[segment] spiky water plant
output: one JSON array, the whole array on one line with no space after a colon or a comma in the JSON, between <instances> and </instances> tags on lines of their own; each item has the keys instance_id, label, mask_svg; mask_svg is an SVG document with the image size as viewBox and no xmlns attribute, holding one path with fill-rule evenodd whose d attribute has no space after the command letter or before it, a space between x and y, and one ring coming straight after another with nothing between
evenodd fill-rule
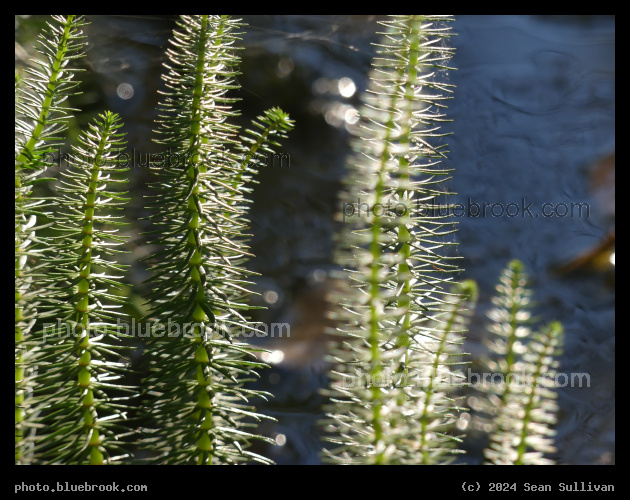
<instances>
[{"instance_id":1,"label":"spiky water plant","mask_svg":"<svg viewBox=\"0 0 630 500\"><path fill-rule=\"evenodd\" d=\"M33 377L34 410L40 428L34 440L34 460L38 463L83 464L115 463L128 455L121 446L120 437L128 431L122 424L127 412L126 401L133 389L120 383L120 377L129 370L121 340L126 335L119 327L121 298L111 292L120 286L123 268L116 262L115 254L125 239L117 234L120 217L112 215L111 211L120 210L127 200L115 185L126 182L125 173L129 168L118 168L118 157L124 147L118 115L106 111L80 137L70 156L70 167L63 171L57 187L62 196L57 198L54 216L54 235L49 238L50 247L43 267L45 287L40 315L44 325L33 334L32 345L37 372Z\"/></svg>"},{"instance_id":2,"label":"spiky water plant","mask_svg":"<svg viewBox=\"0 0 630 500\"><path fill-rule=\"evenodd\" d=\"M337 263L347 270L339 275L339 287L331 300L339 326L334 333L340 338L331 355L335 365L331 386L328 428L337 447L325 453L330 460L346 463L448 463L457 451L453 429L458 405L447 395L462 381L456 366L461 361L453 347L460 342L461 327L453 323L465 298L469 301L471 289L451 291L450 285L459 271L455 260L445 252L455 228L439 185L449 178L449 171L440 165L445 146L438 143L440 123L446 120L441 110L452 89L437 77L453 53L444 42L450 33L447 16L401 16L382 23L387 29L378 47L361 113L362 123L341 195L343 227L338 240Z\"/></svg>"},{"instance_id":3,"label":"spiky water plant","mask_svg":"<svg viewBox=\"0 0 630 500\"><path fill-rule=\"evenodd\" d=\"M558 409L556 401L557 394L552 390L558 365L557 357L561 352L563 341L563 329L560 323L552 322L537 331L533 331L534 320L531 315L531 291L528 287L528 279L521 261L512 260L502 273L493 302L495 306L488 314L490 320L488 346L492 355L485 363L489 372L500 376L497 382L480 386L486 395L486 404L482 406L490 417L490 443L484 454L489 463L497 465L513 464L546 465L555 463L547 456L555 451L552 426L556 421Z\"/></svg>"},{"instance_id":4,"label":"spiky water plant","mask_svg":"<svg viewBox=\"0 0 630 500\"><path fill-rule=\"evenodd\" d=\"M40 35L37 47L41 57L26 71L26 78L16 76L15 113L15 352L15 463L23 463L29 459L23 455L30 446L28 438L33 434L31 404L33 365L31 355L25 343L29 339L37 318L38 297L42 294L40 279L42 274L36 269L42 250L46 245L36 233L42 224L41 219L47 211L45 200L32 198L32 190L37 183L51 180L41 176L52 163L53 149L63 144L62 134L65 130L72 110L66 107L68 97L74 93L76 85L74 60L82 56L84 38L81 28L84 23L82 16L54 16Z\"/></svg>"},{"instance_id":5,"label":"spiky water plant","mask_svg":"<svg viewBox=\"0 0 630 500\"><path fill-rule=\"evenodd\" d=\"M449 172L438 164L445 151L437 144L442 102L450 87L434 79L452 53L441 41L450 34L441 17L401 16L383 24L388 28L371 76L370 92L364 99L362 126L342 197L345 227L338 241L337 262L345 267L332 300L339 323L328 424L337 448L327 451L328 460L344 463L449 463L458 452L454 423L460 410L456 391L463 383L460 346L476 291L473 283L453 284L458 268L447 251L454 228L445 205L436 202ZM263 152L270 154L294 123L278 108L265 111L244 134L231 124L238 63L234 48L240 24L225 16L188 16L181 18L169 55L159 132L165 151L152 165L156 176L153 221L156 225L150 299L153 333L147 340L146 359L149 373L144 390L144 446L153 451L156 463L231 463L269 460L246 450L252 439L264 439L249 427L262 416L251 407L250 397L266 395L243 387L261 366L252 347L239 341L238 334L255 330L246 317L249 272L242 266L247 258L248 193ZM53 200L34 199L31 192L54 157L52 148L60 145L70 110L62 105L74 90L72 60L80 56L82 18L56 16L43 36L41 69L16 86L16 275L15 412L16 463L115 464L129 456L123 444L129 427L122 425L135 390L120 383L127 369L118 321L120 301L112 289L120 285L123 268L115 262L116 247L123 242L114 229L119 222L108 210L121 208L127 200L113 185L123 182L125 170L116 165L122 145L118 115L106 112L82 135ZM493 388L488 400L496 407L486 459L491 463L549 463L557 404L551 386L562 341L562 327L556 322L533 334L529 326L529 296L521 263L512 262L504 275L491 317L495 358L487 366L505 378L523 373L530 383Z\"/></svg>"},{"instance_id":6,"label":"spiky water plant","mask_svg":"<svg viewBox=\"0 0 630 500\"><path fill-rule=\"evenodd\" d=\"M155 322L156 333L147 342L148 374L145 397L147 424L145 441L159 463L204 464L270 460L246 450L252 439L265 439L249 429L254 421L264 418L247 403L249 398L265 394L244 388L244 383L257 375L255 370L264 366L256 361L255 349L237 338L240 333L248 334L256 328L246 317L249 273L243 266L249 255L247 241L247 217L248 199L244 185L258 165L261 151L270 151L293 125L286 114L278 109L269 110L254 123L256 130L239 135L238 128L229 122L238 113L231 107L238 99L230 93L236 89L239 60L234 46L242 24L226 16L182 16L168 51L167 73L163 76L167 87L160 108L159 143L165 147L164 161L154 165L159 181L152 185L155 193L150 202L156 237L152 241L160 249L151 257L152 269L149 319Z\"/></svg>"}]
</instances>

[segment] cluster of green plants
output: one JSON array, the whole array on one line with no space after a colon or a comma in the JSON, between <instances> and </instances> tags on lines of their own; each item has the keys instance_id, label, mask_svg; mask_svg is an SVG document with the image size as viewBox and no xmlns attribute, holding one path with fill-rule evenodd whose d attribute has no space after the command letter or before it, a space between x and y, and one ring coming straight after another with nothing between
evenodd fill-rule
<instances>
[{"instance_id":1,"label":"cluster of green plants","mask_svg":"<svg viewBox=\"0 0 630 500\"><path fill-rule=\"evenodd\" d=\"M53 16L39 39L40 58L24 77L16 73L15 218L15 461L19 464L93 464L138 463L129 450L138 448L155 464L273 463L248 449L254 440L272 441L260 435L255 426L263 418L250 401L271 396L248 385L266 365L258 361L258 350L229 333L256 330L248 315L252 271L247 270L249 192L263 152L273 153L295 124L279 107L268 110L243 132L234 124L239 57L237 44L244 25L228 16L181 16L169 47L155 138L165 151L150 165L156 177L146 204L153 230L145 237L155 252L146 259L149 267L146 323L154 334L145 338L141 383L131 384L130 335L120 332L125 297L119 293L127 268L118 261L126 240L118 231L127 222L121 214L128 201L124 189L128 168L119 161L125 145L119 116L106 110L81 133L59 178L48 177L73 112L67 100L77 89L77 64L85 44L82 16ZM452 86L439 80L451 57L449 16L393 16L386 21L361 111L361 123L339 202L397 207L348 220L338 236L336 258L339 267L330 301L335 325L325 426L331 446L322 451L326 461L353 464L439 464L453 462L462 452L466 354L461 350L477 295L475 282L457 280L462 271L447 251L457 230L448 211L443 184L451 174L441 163L446 153L439 129ZM532 375L532 384L508 383L479 388L488 396L483 416L492 424L485 460L493 464L552 463L555 394L545 381L556 370L563 329L557 322L540 329L532 329L531 296L522 264L513 260L502 275L490 317L488 370L501 373L506 381L522 371ZM162 333L166 321L191 325L189 335L170 338ZM38 195L39 182L55 187L51 197Z\"/></svg>"},{"instance_id":2,"label":"cluster of green plants","mask_svg":"<svg viewBox=\"0 0 630 500\"><path fill-rule=\"evenodd\" d=\"M457 282L459 260L447 251L454 243L455 224L449 215L448 194L442 187L452 171L440 165L446 153L439 127L446 119L443 110L453 86L441 80L453 51L445 42L450 35L449 16L400 16L383 23L387 30L378 46L361 112L362 123L349 164L340 200L358 215L361 203L382 209L367 210L364 215L348 218L338 239L336 261L341 268L331 303L338 326L333 333L338 339L331 353L334 364L327 424L333 446L325 455L333 463L364 464L447 464L462 453L458 421L464 413L462 388L465 384L463 340L478 293L474 281ZM556 409L554 394L542 381L543 375L552 376L561 342L562 327L556 322L537 333L531 333L530 297L521 263L513 260L504 272L490 317L490 351L486 368L509 382L480 388L488 397L487 413L492 413L493 428L485 455L488 464L550 463L542 454L552 452L550 423L554 421ZM528 386L512 376L516 373L532 373L534 382Z\"/></svg>"}]
</instances>

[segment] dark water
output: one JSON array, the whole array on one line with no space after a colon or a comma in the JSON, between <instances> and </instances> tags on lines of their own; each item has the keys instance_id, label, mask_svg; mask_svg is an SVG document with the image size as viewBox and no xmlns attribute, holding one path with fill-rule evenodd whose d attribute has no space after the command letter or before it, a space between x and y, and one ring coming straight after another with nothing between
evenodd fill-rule
<instances>
[{"instance_id":1,"label":"dark water","mask_svg":"<svg viewBox=\"0 0 630 500\"><path fill-rule=\"evenodd\" d=\"M448 108L451 152L447 165L456 169L449 188L458 194L453 202L510 205L512 217L505 216L460 217L458 239L464 277L479 282L480 301L466 348L475 356L481 352L484 316L501 269L512 257L523 260L532 279L541 318L562 320L566 333L566 344L560 372L590 374L591 387L560 389L561 420L558 426L558 461L570 464L614 463L614 300L614 265L607 264L561 273L557 269L583 252L595 247L614 229L614 166L611 182L601 182L601 170L595 173L594 163L615 152L615 17L577 16L545 17L513 16L461 16L454 23L456 55L451 63L458 69L447 76L457 88ZM324 320L327 273L330 269L336 196L348 149L348 131L373 53L370 42L376 41L376 18L363 16L246 16L241 84L243 123L275 104L289 112L298 125L284 148L290 155L290 167L267 167L260 173L254 194L251 268L261 274L256 285L269 309L257 315L257 321L291 323L291 338L264 340L264 345L274 351L274 366L262 374L260 386L277 396L262 409L279 420L262 428L281 445L257 450L281 464L319 464L320 436L316 423L321 416L319 390L326 382ZM89 65L81 107L90 113L105 106L122 114L130 145L143 152L158 150L150 143L163 49L172 28L172 17L91 17ZM134 218L143 215L142 199L147 173L140 167L132 172L134 204L128 215ZM562 213L574 203L589 203L589 216L541 216L542 203L552 203ZM479 445L471 428L468 463L479 461ZM130 279L137 284L145 278L143 268L133 267ZM131 242L132 261L147 251ZM350 80L358 90L350 96ZM522 209L530 204L531 217Z\"/></svg>"},{"instance_id":2,"label":"dark water","mask_svg":"<svg viewBox=\"0 0 630 500\"><path fill-rule=\"evenodd\" d=\"M567 333L561 373L589 372L591 388L563 388L559 396L563 417L558 427L559 460L564 463L608 463L614 460L614 347L614 268L560 274L554 269L588 248L595 247L614 227L614 180L602 191L593 189L593 163L615 151L615 41L614 18L578 17L463 17L456 22L456 71L452 77L458 91L449 112L454 119L451 162L457 170L452 183L460 202L516 203L522 208L522 198L532 203L533 217L462 218L459 235L466 275L478 281L481 292L480 313L485 309L489 292L506 260L519 257L532 275L541 318L562 320ZM591 217L538 217L543 203L553 203L563 215L562 204L589 203Z\"/></svg>"}]
</instances>

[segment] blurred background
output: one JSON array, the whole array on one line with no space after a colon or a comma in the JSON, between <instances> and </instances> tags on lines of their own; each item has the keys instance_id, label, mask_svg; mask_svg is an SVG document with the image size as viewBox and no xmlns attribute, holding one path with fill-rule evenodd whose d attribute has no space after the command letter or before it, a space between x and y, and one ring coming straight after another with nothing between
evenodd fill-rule
<instances>
[{"instance_id":1,"label":"blurred background","mask_svg":"<svg viewBox=\"0 0 630 500\"><path fill-rule=\"evenodd\" d=\"M458 219L462 279L475 279L481 294L465 348L476 360L483 352L485 314L501 270L514 257L525 263L537 301L536 312L543 321L558 319L565 325L566 340L560 373L589 373L590 387L566 387L559 391L560 414L556 460L568 464L610 464L615 462L614 252L615 248L615 17L609 16L456 16L450 43L457 49L447 79L457 87L446 114L454 120L443 128L452 133L447 166L456 170L448 188L455 193L453 204L514 203L520 208L517 217L469 214ZM255 321L290 324L290 337L255 340L270 351L263 359L273 366L263 372L257 386L276 396L259 408L277 419L260 429L279 444L255 449L280 464L318 464L321 446L321 388L326 385L326 294L329 284L337 195L349 148L349 139L357 114L379 29L378 16L244 16L240 110L242 126L271 106L281 106L297 123L284 147L290 163L261 169L255 184L252 211L252 259L248 266L256 272L254 304L268 307L255 313ZM107 108L122 115L129 147L140 157L160 150L152 141L164 51L176 18L165 16L88 16L88 44L79 94L70 104L82 110L70 127L73 138L85 123ZM146 269L137 261L152 250L143 244L144 197L152 175L140 165L130 170L129 252L130 313L140 317ZM37 16L16 16L16 68L24 68L33 54L33 40L46 18ZM473 418L467 431L465 463L480 463L484 440ZM542 217L542 204L552 203L558 211L553 217ZM571 203L589 204L588 217L585 208L571 215ZM531 217L522 209L530 204ZM474 410L474 398L466 402Z\"/></svg>"}]
</instances>

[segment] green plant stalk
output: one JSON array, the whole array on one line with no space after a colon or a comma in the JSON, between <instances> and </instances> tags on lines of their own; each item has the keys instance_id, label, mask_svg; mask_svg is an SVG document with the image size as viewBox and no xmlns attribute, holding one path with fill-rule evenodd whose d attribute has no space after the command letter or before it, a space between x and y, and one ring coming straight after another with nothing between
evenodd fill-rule
<instances>
[{"instance_id":1,"label":"green plant stalk","mask_svg":"<svg viewBox=\"0 0 630 500\"><path fill-rule=\"evenodd\" d=\"M511 303L509 306L509 330L506 351L504 356L506 365L509 371L515 364L515 357L514 346L517 339L517 328L523 324L517 319L518 313L522 310L520 297L516 296L516 291L525 284L525 278L522 274L522 266L518 261L513 261L509 267L511 272L511 289L515 293L510 298ZM508 394L509 392L509 387L505 387ZM509 373L503 374L508 376Z\"/></svg>"},{"instance_id":2,"label":"green plant stalk","mask_svg":"<svg viewBox=\"0 0 630 500\"><path fill-rule=\"evenodd\" d=\"M447 321L439 325L439 330L436 334L438 345L433 354L433 362L430 369L429 381L425 390L425 399L420 418L421 426L420 441L419 445L423 458L422 463L427 464L434 463L433 444L429 438L431 431L432 416L429 409L433 407L440 396L439 389L443 357L453 357L453 347L461 344L464 341L456 336L465 334L468 327L468 317L474 308L478 294L476 283L470 279L456 286L453 291L453 296L450 300L450 311L446 310ZM453 380L446 380L447 384L453 385ZM455 441L462 441L458 438L451 438Z\"/></svg>"},{"instance_id":3,"label":"green plant stalk","mask_svg":"<svg viewBox=\"0 0 630 500\"><path fill-rule=\"evenodd\" d=\"M426 146L426 138L438 136L434 133L437 127L427 130L425 126L441 120L442 114L428 111L443 95L420 93L419 88L448 90L446 85L432 84L428 67L444 68L441 63L451 55L448 50L438 46L434 37L443 37L445 31L432 25L445 19L416 16L402 16L384 23L389 29L380 47L384 56L374 58L372 79L362 112L361 141L355 141L356 156L345 181L340 201L355 203L363 197L376 208L398 202L406 208L404 215L374 211L364 220L352 221L339 238L336 260L351 273L340 273L341 282L350 277L355 285L350 288L342 283L331 299L334 315L341 323L338 329L339 341L333 352L339 368L334 371L329 410L331 441L342 446L324 453L331 459L345 463L417 463L419 441L412 437L425 430L420 422L424 394L410 387L384 386L373 381L385 377L402 374L406 379L431 365L438 353L420 348L420 338L430 336L429 322L436 320L447 306L445 284L453 278L435 277L435 273L444 273L436 266L446 259L434 251L444 244L433 240L451 234L440 229L449 224L430 218L411 217L411 198L417 193L426 200L443 194L429 187L449 171L432 169L435 163L423 165L412 161L440 156L437 149ZM347 379L356 377L370 381L366 387L345 387ZM430 416L440 419L441 409ZM443 396L440 402L451 404ZM426 239L427 247L420 245Z\"/></svg>"},{"instance_id":4,"label":"green plant stalk","mask_svg":"<svg viewBox=\"0 0 630 500\"><path fill-rule=\"evenodd\" d=\"M398 233L399 252L401 259L398 269L398 282L402 288L398 301L398 307L405 311L402 326L402 330L397 339L397 345L404 349L403 362L405 379L408 375L408 351L410 344L408 332L411 326L410 296L410 269L407 261L411 255L409 241L411 236L407 227L410 217L405 217L399 222ZM408 60L405 65L399 65L395 79L405 85L404 96L400 103L404 108L401 124L402 130L398 133L397 140L401 151L410 146L411 122L413 111L413 85L417 78L417 68L419 45L419 36L417 31L411 30L408 51ZM377 204L382 199L384 186L384 174L387 170L387 160L391 154L389 150L392 139L391 134L396 127L395 116L397 112L397 97L393 94L384 140L384 149L380 158L379 179L376 190ZM380 285L378 277L378 259L380 252L379 236L382 230L382 225L379 217L375 215L372 230L372 294L373 299L378 300ZM377 376L381 373L380 360L379 325L373 301L370 341L374 363L377 367L372 371L371 376ZM380 419L382 390L379 386L372 389L374 399L379 402L374 407L374 417L372 423L375 429L375 439L374 446L378 448L382 435ZM410 184L409 161L401 154L398 158L398 173L402 185ZM405 189L398 189L399 200L405 200L407 215L411 208L409 201L411 192ZM382 463L384 456L382 452L376 459L377 464ZM406 394L401 390L400 395L401 403Z\"/></svg>"},{"instance_id":5,"label":"green plant stalk","mask_svg":"<svg viewBox=\"0 0 630 500\"><path fill-rule=\"evenodd\" d=\"M548 358L552 358L557 352L563 330L561 325L556 322L550 324L540 335L538 340L539 344L538 351L535 355L536 370L533 375L534 385L530 390L527 399L524 410L523 427L519 437L519 441L516 447L517 453L517 457L513 464L518 465L526 465L528 462L526 456L527 451L530 447L529 441L532 435L536 435L537 431L531 428L533 421L533 413L540 405L537 399L546 396L536 389L543 375L548 375L550 363Z\"/></svg>"},{"instance_id":6,"label":"green plant stalk","mask_svg":"<svg viewBox=\"0 0 630 500\"><path fill-rule=\"evenodd\" d=\"M236 190L240 185L244 191L243 185L247 182L252 182L254 174L258 171L259 165L251 161L256 159L256 153L260 150L271 154L275 153L273 147L279 148L280 146L276 139L287 139L286 133L294 128L294 121L290 119L288 114L283 111L277 106L266 111L252 123L253 127L262 130L262 132L249 129L243 134L241 134L237 148L242 153L242 160L233 185Z\"/></svg>"},{"instance_id":7,"label":"green plant stalk","mask_svg":"<svg viewBox=\"0 0 630 500\"><path fill-rule=\"evenodd\" d=\"M491 372L498 371L503 375L505 381L511 379L514 375L519 359L515 351L519 341L519 336L527 338L531 333L527 325L531 323L529 308L531 291L527 289L527 277L524 273L522 262L513 259L508 265L497 288L499 295L493 299L497 308L489 313L494 322L492 328L496 335L502 339L501 343L494 343L489 346L490 350L498 357L498 362L490 362L489 368ZM493 405L492 412L496 414L501 413L509 400L512 389L511 384L503 384L494 390L499 399L498 405ZM497 426L496 432L501 432L501 419L493 419L493 426Z\"/></svg>"},{"instance_id":8,"label":"green plant stalk","mask_svg":"<svg viewBox=\"0 0 630 500\"><path fill-rule=\"evenodd\" d=\"M398 229L398 243L400 247L399 253L401 261L398 267L398 282L402 288L398 303L398 307L406 311L403 319L402 332L398 338L398 346L403 348L405 352L403 359L403 372L406 379L409 375L409 353L410 341L408 332L411 327L411 312L410 305L411 283L411 270L407 260L411 257L411 249L410 244L411 234L407 227L409 217L402 219ZM412 31L409 43L409 51L408 76L405 86L405 96L402 102L404 108L403 117L401 121L404 127L400 134L399 141L401 150L409 150L411 143L411 134L412 130L411 123L413 112L413 102L414 94L412 82L416 82L418 75L417 66L420 47L419 35ZM409 162L407 158L401 155L398 159L398 170L400 182L403 186L408 185L410 181ZM406 212L408 215L412 207L410 201L412 192L404 188L398 190L398 197L406 205ZM398 76L400 80L403 76L401 68ZM401 391L401 398L405 397Z\"/></svg>"},{"instance_id":9,"label":"green plant stalk","mask_svg":"<svg viewBox=\"0 0 630 500\"><path fill-rule=\"evenodd\" d=\"M369 285L370 301L369 305L370 311L370 331L369 338L371 362L370 376L373 380L382 373L381 356L380 313L379 315L381 281L379 277L381 248L380 237L382 230L382 224L380 216L374 215L371 231L372 232L371 251L372 261L370 267L371 271ZM375 385L371 389L373 405L372 410L373 445L375 449L382 449L383 451L376 456L375 463L380 464L384 461L383 433L381 421L382 417L381 413L383 402L383 392L381 388ZM390 134L395 125L393 121L395 98L388 117L386 128L383 153L380 158L380 164L378 170L378 179L375 190L376 205L382 202L385 182L386 160L389 156Z\"/></svg>"},{"instance_id":10,"label":"green plant stalk","mask_svg":"<svg viewBox=\"0 0 630 500\"><path fill-rule=\"evenodd\" d=\"M509 326L510 326L506 348L506 352L504 358L507 371L504 375L505 379L513 375L513 370L515 366L516 359L514 349L517 339L517 329L520 325L517 316L520 310L519 301L512 298L512 303L509 310L510 316ZM520 277L520 269L516 268L512 268L513 273L512 278L512 289L516 290L519 285ZM504 384L504 390L500 397L501 407L505 405L510 393L510 384Z\"/></svg>"},{"instance_id":11,"label":"green plant stalk","mask_svg":"<svg viewBox=\"0 0 630 500\"><path fill-rule=\"evenodd\" d=\"M193 344L196 344L194 358L197 363L197 387L193 390L197 394L196 411L193 415L194 425L199 429L196 435L197 460L199 464L212 463L211 458L215 452L211 436L214 427L213 418L213 405L211 400L212 388L212 376L209 365L215 354L213 347L202 345L201 328L205 328L208 321L214 323L214 315L209 310L207 315L202 305L206 299L204 289L201 285L201 276L200 269L204 269L203 264L207 265L202 257L203 250L200 237L201 216L201 185L199 181L200 176L207 173L207 166L200 162L200 148L202 140L200 135L201 123L201 113L200 104L204 89L205 60L206 52L205 47L208 41L208 16L201 16L195 70L195 77L192 98L190 126L188 137L186 172L187 191L189 195L185 217L187 224L186 239L191 255L188 263L189 287L195 290L192 308L192 319L195 323ZM220 39L223 29L219 26L216 43L220 43Z\"/></svg>"},{"instance_id":12,"label":"green plant stalk","mask_svg":"<svg viewBox=\"0 0 630 500\"><path fill-rule=\"evenodd\" d=\"M197 286L193 316L193 322L200 323L208 321L208 317L202 308L201 304L205 299L199 270L203 269L199 243L200 211L200 187L198 181L198 176L207 172L207 167L203 164L199 164L200 130L201 115L200 102L203 92L203 78L206 52L205 47L207 40L208 16L201 16L201 24L195 82L192 105L192 113L189 150L191 154L187 176L189 180L189 191L193 195L188 199L189 221L188 227L191 231L188 237L193 254L189 262L190 272L190 285ZM208 365L214 354L212 349L206 350L205 346L201 345L201 329L195 325L194 330L194 342L199 344L195 352L195 360L198 364L197 371L198 388L197 405L199 416L197 420L200 429L199 438L197 444L199 464L212 463L208 458L213 454L214 447L209 434L215 426L212 416L212 403L205 387L212 387L212 376L209 372ZM215 45L219 43L224 28L220 24ZM198 172L197 176L194 167L198 165Z\"/></svg>"},{"instance_id":13,"label":"green plant stalk","mask_svg":"<svg viewBox=\"0 0 630 500\"><path fill-rule=\"evenodd\" d=\"M501 409L496 419L502 423L492 433L489 447L484 452L489 464L500 465L554 465L554 461L544 457L544 454L556 452L552 439L555 431L549 427L556 422L558 409L555 392L548 388L544 382L545 378L553 378L557 364L553 357L560 353L562 342L562 326L557 322L552 322L539 333L534 334L532 340L523 356L524 360L523 370L531 373L532 384L523 389L519 387L510 393L505 404Z\"/></svg>"},{"instance_id":14,"label":"green plant stalk","mask_svg":"<svg viewBox=\"0 0 630 500\"><path fill-rule=\"evenodd\" d=\"M121 317L115 308L121 299L109 293L108 287L117 286L119 277L106 274L98 270L119 271L123 268L108 258L124 240L109 228L121 224L104 210L117 207L128 200L110 189L110 185L125 182L119 175L129 169L117 169L118 154L122 149L119 116L107 111L90 126L90 131L82 134L71 158L71 170L63 173L58 190L64 195L54 216L57 236L51 240L51 254L45 268L46 294L42 303L42 319L51 319L57 323L45 323L33 340L40 345L33 358L39 370L34 379L34 398L40 422L45 424L44 431L36 437L33 450L35 463L94 464L117 463L126 453L119 441L125 430L121 423L126 417L126 396L111 397L111 391L133 393L133 388L114 383L126 370L125 363L119 360L125 347L118 345L123 336L111 319Z\"/></svg>"},{"instance_id":15,"label":"green plant stalk","mask_svg":"<svg viewBox=\"0 0 630 500\"><path fill-rule=\"evenodd\" d=\"M189 190L192 194L188 201L189 221L188 227L191 231L188 238L193 250L193 255L189 262L190 270L190 285L198 287L196 292L194 309L192 318L195 323L207 322L209 319L202 307L205 297L204 289L201 285L201 275L199 271L202 267L201 246L197 244L200 240L199 230L200 226L200 186L198 180L199 175L207 173L207 166L199 163L199 156L201 115L200 100L203 93L203 78L205 62L205 47L207 40L208 16L203 15L201 19L201 25L195 83L192 106L193 113L190 140L191 161L187 174L190 183ZM209 372L208 366L215 353L213 348L208 349L201 344L201 332L198 326L194 326L194 342L199 344L195 353L195 360L198 364L197 372L198 388L197 407L200 413L197 420L200 430L200 436L197 442L199 464L213 464L210 458L213 454L214 448L209 432L215 427L212 416L213 406L208 393L204 388L212 386L212 376ZM223 33L223 26L219 25L215 46L220 45L220 38ZM196 176L195 166L198 166L198 173ZM211 323L215 317L211 314Z\"/></svg>"},{"instance_id":16,"label":"green plant stalk","mask_svg":"<svg viewBox=\"0 0 630 500\"><path fill-rule=\"evenodd\" d=\"M69 94L70 89L74 86L72 79L73 70L65 66L70 60L81 56L81 33L79 29L83 22L81 16L55 17L56 25L50 24L44 34L40 36L40 52L44 57L44 62L38 62L46 71L30 71L30 77L19 85L16 77L16 121L16 147L15 170L15 379L15 459L17 464L23 459L23 441L25 437L26 405L25 396L27 389L26 374L27 358L24 343L33 324L36 311L33 297L37 284L27 266L27 259L37 257L40 252L33 247L37 216L42 214L34 208L42 203L29 201L34 183L48 179L36 179L49 165L40 158L58 139L51 136L53 132L62 132L68 119L67 111L59 105ZM33 91L30 95L25 91L24 84Z\"/></svg>"},{"instance_id":17,"label":"green plant stalk","mask_svg":"<svg viewBox=\"0 0 630 500\"><path fill-rule=\"evenodd\" d=\"M489 345L491 351L499 356L497 361L487 360L487 366L490 371L503 373L506 381L499 388L492 387L491 391L499 403L487 402L496 415L492 422L489 446L483 451L488 464L501 465L546 465L555 463L543 455L555 451L551 437L555 433L549 426L555 423L557 411L556 394L545 385L544 378L553 377L558 363L554 358L562 349L562 324L553 321L539 332L533 333L527 325L532 323L528 309L531 293L527 286L527 279L521 262L515 260L510 262L504 271L493 302L497 306L487 314L491 320L490 330L496 338ZM532 383L518 379L518 372L527 374Z\"/></svg>"},{"instance_id":18,"label":"green plant stalk","mask_svg":"<svg viewBox=\"0 0 630 500\"><path fill-rule=\"evenodd\" d=\"M103 122L101 135L91 168L91 175L87 192L84 215L85 222L82 231L82 256L79 274L80 281L77 286L75 307L76 315L75 321L80 325L82 335L79 341L78 384L84 392L82 401L83 423L90 449L90 465L102 465L104 461L103 453L98 449L101 442L100 433L98 427L98 418L94 400L94 390L92 386L90 367L92 363L90 351L91 346L88 329L90 316L89 311L90 302L89 297L90 283L93 279L91 275L93 231L96 197L105 148L109 146L111 134L115 128L117 116L106 114Z\"/></svg>"},{"instance_id":19,"label":"green plant stalk","mask_svg":"<svg viewBox=\"0 0 630 500\"><path fill-rule=\"evenodd\" d=\"M16 164L20 166L25 163L38 161L35 152L35 147L39 141L50 116L53 99L56 93L57 87L57 81L62 69L62 65L66 59L66 55L68 48L68 41L72 38L70 30L75 29L74 22L76 16L69 15L63 28L63 34L57 45L58 48L53 61L52 68L46 88L45 97L41 107L41 111L35 127L30 138L25 145L16 160Z\"/></svg>"},{"instance_id":20,"label":"green plant stalk","mask_svg":"<svg viewBox=\"0 0 630 500\"><path fill-rule=\"evenodd\" d=\"M148 346L149 373L145 401L147 416L150 420L146 441L159 463L231 463L253 460L267 463L271 461L246 450L252 439L265 439L244 429L251 426L244 419L259 420L263 417L246 404L249 397L266 394L246 389L242 385L263 365L255 361L255 349L244 343L233 341L229 330L233 327L248 329L254 328L241 312L251 308L245 303L249 282L244 278L250 273L241 266L249 254L245 242L247 224L242 182L249 179L249 161L259 148L269 149L272 135L280 136L293 125L281 110L270 110L261 118L263 132L237 137L237 129L227 121L236 114L230 107L237 99L226 96L229 91L239 88L235 82L238 60L232 45L237 38L233 31L240 25L226 16L183 16L169 54L168 73L164 76L168 89L162 102L158 142L172 151L165 168L156 165L155 171L163 180L156 184L152 218L158 227L155 243L162 248L153 257L152 291L149 295L150 319L194 324L192 338L150 339ZM243 153L242 159L234 151Z\"/></svg>"}]
</instances>

